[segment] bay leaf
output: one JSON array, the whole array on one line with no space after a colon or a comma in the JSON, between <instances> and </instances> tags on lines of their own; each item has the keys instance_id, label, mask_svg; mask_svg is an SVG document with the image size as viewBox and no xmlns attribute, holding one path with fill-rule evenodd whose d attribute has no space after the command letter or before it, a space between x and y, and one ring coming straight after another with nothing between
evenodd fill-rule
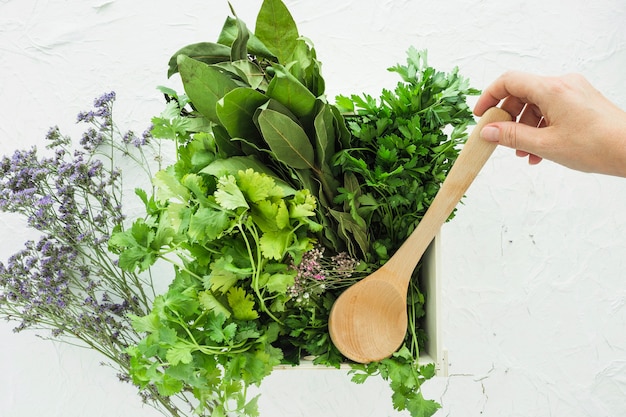
<instances>
[{"instance_id":1,"label":"bay leaf","mask_svg":"<svg viewBox=\"0 0 626 417\"><path fill-rule=\"evenodd\" d=\"M276 158L281 162L291 167L298 169L314 169L314 149L308 137L302 127L287 116L277 111L266 109L261 112L258 117L258 121L264 138Z\"/></svg>"}]
</instances>

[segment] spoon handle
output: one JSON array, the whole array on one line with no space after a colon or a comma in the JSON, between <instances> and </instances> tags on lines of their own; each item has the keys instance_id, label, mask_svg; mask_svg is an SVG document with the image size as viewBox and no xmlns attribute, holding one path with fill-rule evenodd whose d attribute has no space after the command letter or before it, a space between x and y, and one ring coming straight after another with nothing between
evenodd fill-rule
<instances>
[{"instance_id":1,"label":"spoon handle","mask_svg":"<svg viewBox=\"0 0 626 417\"><path fill-rule=\"evenodd\" d=\"M489 109L480 119L470 135L440 189L417 227L393 256L383 267L390 268L397 272L396 277L410 277L421 257L443 224L448 218L495 149L496 143L486 141L480 138L480 132L485 125L493 122L513 120L511 116L504 110L495 107ZM401 285L406 286L409 282L402 282Z\"/></svg>"}]
</instances>

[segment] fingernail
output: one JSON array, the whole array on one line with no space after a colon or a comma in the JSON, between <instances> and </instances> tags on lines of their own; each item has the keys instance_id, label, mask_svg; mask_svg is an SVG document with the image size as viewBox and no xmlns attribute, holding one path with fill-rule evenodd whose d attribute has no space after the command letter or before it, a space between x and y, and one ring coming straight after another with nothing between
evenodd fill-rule
<instances>
[{"instance_id":1,"label":"fingernail","mask_svg":"<svg viewBox=\"0 0 626 417\"><path fill-rule=\"evenodd\" d=\"M499 130L497 127L491 126L486 126L481 130L480 135L481 138L487 141L494 142L498 142L499 140Z\"/></svg>"}]
</instances>

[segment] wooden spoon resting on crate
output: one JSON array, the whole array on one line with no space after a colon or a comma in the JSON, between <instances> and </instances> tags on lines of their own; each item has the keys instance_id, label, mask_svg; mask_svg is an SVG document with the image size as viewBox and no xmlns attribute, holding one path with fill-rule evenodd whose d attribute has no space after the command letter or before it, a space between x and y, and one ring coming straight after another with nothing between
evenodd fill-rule
<instances>
[{"instance_id":1,"label":"wooden spoon resting on crate","mask_svg":"<svg viewBox=\"0 0 626 417\"><path fill-rule=\"evenodd\" d=\"M381 360L389 356L401 346L407 331L407 306L406 301L409 283L413 272L423 254L443 224L448 218L494 150L497 144L480 139L479 132L488 123L499 121L511 121L511 116L505 111L498 108L491 108L481 118L468 139L432 203L414 231L398 250L381 268L349 288L341 294L332 307L329 318L329 331L332 341L342 354L355 362L366 363Z\"/></svg>"}]
</instances>

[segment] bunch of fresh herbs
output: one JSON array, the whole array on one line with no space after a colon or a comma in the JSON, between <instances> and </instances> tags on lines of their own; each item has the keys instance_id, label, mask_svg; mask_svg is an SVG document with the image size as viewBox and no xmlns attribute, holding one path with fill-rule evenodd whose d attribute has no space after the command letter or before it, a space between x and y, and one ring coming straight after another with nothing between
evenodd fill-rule
<instances>
[{"instance_id":1,"label":"bunch of fresh herbs","mask_svg":"<svg viewBox=\"0 0 626 417\"><path fill-rule=\"evenodd\" d=\"M6 318L23 321L19 328L50 328L55 336L76 337L105 355L119 370L121 378L135 383L146 398L154 401L165 414L183 416L181 400L194 416L258 416L257 398L249 397L247 387L260 384L277 364L298 364L303 357L314 357L314 364L337 367L346 360L328 337L327 320L334 301L344 289L386 262L420 221L455 159L472 117L464 99L475 92L457 72L440 73L427 65L426 53L409 49L407 64L390 68L402 78L394 90L384 90L378 99L368 96L338 97L333 105L325 98L325 84L312 43L300 35L293 18L281 0L263 0L253 32L235 15L226 19L217 41L187 45L172 55L167 76L181 75L185 93L162 87L167 102L163 113L153 119L150 135L119 134L111 119L111 96L97 101L95 111L80 114L80 119L96 125L82 139L83 148L68 162L70 142L55 129L49 134L56 157L38 160L34 150L3 159L0 209L22 213L45 237L0 265L0 310ZM352 364L353 381L359 383L376 374L390 382L394 407L417 416L431 416L440 406L422 396L419 386L434 375L435 365L418 363L425 336L421 328L425 299L416 279L411 283L407 305L409 320L405 344L388 359L368 364ZM147 173L153 187L135 189L146 215L125 221L121 213L122 175L112 162L115 154L136 159L149 135L153 144L172 140L175 151L174 164ZM158 261L172 266L168 291L156 295L149 270ZM148 159L137 159L139 167L154 166Z\"/></svg>"},{"instance_id":2,"label":"bunch of fresh herbs","mask_svg":"<svg viewBox=\"0 0 626 417\"><path fill-rule=\"evenodd\" d=\"M156 193L149 197L141 191L148 217L136 220L131 228L112 237L111 245L120 255L120 265L129 270L144 269L160 258L173 264L175 277L167 293L157 298L150 314L134 318L135 329L147 336L130 351L134 381L143 387L155 384L163 395L189 390L197 397L199 413L225 413L227 409L245 416L256 414L256 398L248 399L246 387L261 382L279 362L297 364L304 356L313 356L315 364L337 366L345 360L333 345L327 330L327 317L334 301L344 288L383 264L419 222L456 157L467 126L473 119L464 98L477 92L455 70L449 75L427 66L426 53L410 49L406 66L391 68L403 78L394 91L383 91L379 100L366 96L338 97L336 105L328 103L315 50L307 39L300 37L292 17L280 0L265 0L258 15L254 34L236 17L227 19L216 43L206 42L184 46L169 61L169 76L179 73L186 93L163 89L169 102L164 112L153 120L155 136L176 141L177 163L155 174ZM434 364L418 364L419 352L425 337L419 325L425 299L416 282L412 283L407 305L411 318L405 345L389 359L369 365L354 365L355 383L377 373L389 381L394 391L393 403L398 410L407 409L414 415L431 415L439 406L423 398L418 387L434 374Z\"/></svg>"},{"instance_id":3,"label":"bunch of fresh herbs","mask_svg":"<svg viewBox=\"0 0 626 417\"><path fill-rule=\"evenodd\" d=\"M152 177L151 168L158 168L158 148L152 148L149 130L140 135L130 131L121 132L113 121L113 105L116 95L112 92L95 99L93 109L78 114L78 122L88 126L81 138L79 147L74 147L69 137L62 134L58 127L51 128L47 135L47 151L41 152L35 148L14 152L13 156L0 159L0 210L21 216L29 226L40 234L39 239L26 242L24 248L0 263L0 317L18 323L15 331L31 330L46 331L39 336L93 349L104 356L107 364L116 370L121 381L130 381L130 363L127 349L140 341L141 337L131 325L130 315L144 315L151 311L155 286L150 274L139 275L119 268L116 258L108 251L108 240L115 230L122 230L124 222L122 199L124 192L120 165L143 170L146 178ZM139 393L144 400L170 416L183 416L171 399L158 393L154 386L148 386Z\"/></svg>"}]
</instances>

